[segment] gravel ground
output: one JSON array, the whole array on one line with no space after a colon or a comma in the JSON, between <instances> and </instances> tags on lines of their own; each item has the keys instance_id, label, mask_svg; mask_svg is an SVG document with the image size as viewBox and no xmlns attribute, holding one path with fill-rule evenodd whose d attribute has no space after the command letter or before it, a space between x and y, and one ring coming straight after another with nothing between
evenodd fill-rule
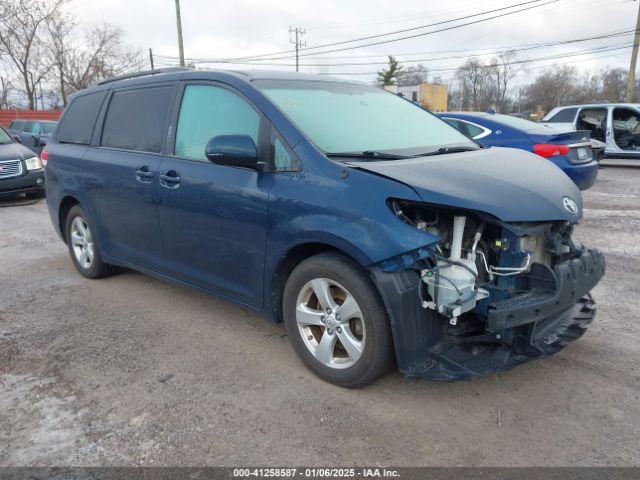
<instances>
[{"instance_id":1,"label":"gravel ground","mask_svg":"<svg viewBox=\"0 0 640 480\"><path fill-rule=\"evenodd\" d=\"M254 314L211 297L130 271L99 281L85 280L75 272L63 243L54 234L44 203L0 209L0 466L99 465L316 465L479 466L640 465L640 322L639 287L640 169L602 169L597 184L585 194L586 216L576 235L581 242L601 248L607 255L608 273L593 293L600 304L598 317L585 336L557 355L472 382L443 383L409 380L394 372L364 390L345 390L322 382L303 367L288 344L283 326L270 324ZM2 200L0 208L13 202Z\"/></svg>"}]
</instances>

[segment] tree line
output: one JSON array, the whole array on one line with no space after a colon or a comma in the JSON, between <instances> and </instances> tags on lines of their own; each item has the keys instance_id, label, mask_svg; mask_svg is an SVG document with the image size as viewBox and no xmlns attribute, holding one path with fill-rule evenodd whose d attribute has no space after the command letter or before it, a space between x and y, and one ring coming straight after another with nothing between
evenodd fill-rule
<instances>
[{"instance_id":1,"label":"tree line","mask_svg":"<svg viewBox=\"0 0 640 480\"><path fill-rule=\"evenodd\" d=\"M571 104L615 102L624 102L628 71L622 68L614 68L604 67L595 72L580 73L576 67L565 65L554 65L538 73L529 83L516 82L516 78L523 70L515 52L507 51L488 60L470 57L457 69L453 78L449 83L449 95L448 102L450 110L477 111L485 111L492 109L504 113L531 111L539 111L547 112L557 106ZM390 56L387 66L378 72L377 83L382 86L395 85L401 86L414 85L422 82L443 83L438 77L429 78L428 68L423 65L405 68L395 57ZM636 85L635 97L640 96L640 85ZM418 77L411 74L417 69L421 72Z\"/></svg>"},{"instance_id":2,"label":"tree line","mask_svg":"<svg viewBox=\"0 0 640 480\"><path fill-rule=\"evenodd\" d=\"M69 95L98 81L138 67L144 61L140 50L127 45L124 40L124 33L119 27L106 23L81 27L76 17L68 7L71 0L1 0L0 5L0 108L20 107L25 106L30 109L60 107L66 106Z\"/></svg>"},{"instance_id":3,"label":"tree line","mask_svg":"<svg viewBox=\"0 0 640 480\"><path fill-rule=\"evenodd\" d=\"M140 69L146 64L142 51L126 44L123 31L119 27L106 23L82 27L70 8L71 0L0 0L0 108L27 107L31 109L65 107L70 95L105 78ZM459 67L449 85L449 109L483 111L492 108L505 113L521 111L547 111L562 104L596 102L623 102L625 97L627 70L603 68L598 71L580 74L574 66L554 65L537 74L528 84L516 78L524 71L514 51L506 51L487 60L472 57ZM390 85L409 86L424 82L443 83L439 76L429 78L428 66L421 64L414 66L403 66L394 56L389 56L387 66L378 72L377 84L384 86Z\"/></svg>"}]
</instances>

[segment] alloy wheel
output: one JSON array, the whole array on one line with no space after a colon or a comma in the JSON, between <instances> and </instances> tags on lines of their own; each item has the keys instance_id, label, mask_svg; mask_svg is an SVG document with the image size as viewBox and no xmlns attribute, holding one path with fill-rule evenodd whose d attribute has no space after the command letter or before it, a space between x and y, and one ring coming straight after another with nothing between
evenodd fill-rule
<instances>
[{"instance_id":1,"label":"alloy wheel","mask_svg":"<svg viewBox=\"0 0 640 480\"><path fill-rule=\"evenodd\" d=\"M325 366L332 368L341 369L350 367L356 363L363 353L366 337L366 332L361 309L353 296L341 284L326 278L317 278L310 281L301 289L296 302L296 319L298 330L306 346L316 359Z\"/></svg>"},{"instance_id":2,"label":"alloy wheel","mask_svg":"<svg viewBox=\"0 0 640 480\"><path fill-rule=\"evenodd\" d=\"M75 258L80 266L84 269L89 269L93 263L94 255L94 245L91 231L85 220L81 217L78 216L73 219L71 226L71 233L70 238L72 245Z\"/></svg>"}]
</instances>

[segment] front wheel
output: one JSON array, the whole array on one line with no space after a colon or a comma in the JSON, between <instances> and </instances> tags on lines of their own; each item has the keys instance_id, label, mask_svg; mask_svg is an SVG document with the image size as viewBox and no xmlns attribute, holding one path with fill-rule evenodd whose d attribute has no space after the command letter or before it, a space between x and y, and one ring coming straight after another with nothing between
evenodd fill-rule
<instances>
[{"instance_id":1,"label":"front wheel","mask_svg":"<svg viewBox=\"0 0 640 480\"><path fill-rule=\"evenodd\" d=\"M309 368L326 381L346 387L359 387L369 384L387 371L393 363L393 348L387 312L371 280L359 266L345 257L335 253L325 253L308 258L297 266L291 274L286 285L283 298L284 319L291 343L299 357Z\"/></svg>"},{"instance_id":2,"label":"front wheel","mask_svg":"<svg viewBox=\"0 0 640 480\"><path fill-rule=\"evenodd\" d=\"M80 274L87 278L94 279L103 277L109 275L112 271L110 265L103 263L98 247L95 241L95 236L92 227L84 210L80 205L75 205L69 212L66 223L66 236L68 248L73 262L76 268Z\"/></svg>"}]
</instances>

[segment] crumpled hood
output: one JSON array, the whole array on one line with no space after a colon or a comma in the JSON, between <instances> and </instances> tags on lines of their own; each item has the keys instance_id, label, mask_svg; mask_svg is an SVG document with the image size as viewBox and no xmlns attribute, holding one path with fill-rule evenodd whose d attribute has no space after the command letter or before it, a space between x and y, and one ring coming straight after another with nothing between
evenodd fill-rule
<instances>
[{"instance_id":1,"label":"crumpled hood","mask_svg":"<svg viewBox=\"0 0 640 480\"><path fill-rule=\"evenodd\" d=\"M425 202L480 211L491 214L506 222L541 221L565 220L575 222L582 218L582 198L580 192L571 179L550 161L531 153L516 149L494 147L471 152L454 153L403 160L368 162L350 162L351 166L399 181L413 188ZM578 207L577 214L572 214L564 204L569 202L566 197L572 199Z\"/></svg>"}]
</instances>

